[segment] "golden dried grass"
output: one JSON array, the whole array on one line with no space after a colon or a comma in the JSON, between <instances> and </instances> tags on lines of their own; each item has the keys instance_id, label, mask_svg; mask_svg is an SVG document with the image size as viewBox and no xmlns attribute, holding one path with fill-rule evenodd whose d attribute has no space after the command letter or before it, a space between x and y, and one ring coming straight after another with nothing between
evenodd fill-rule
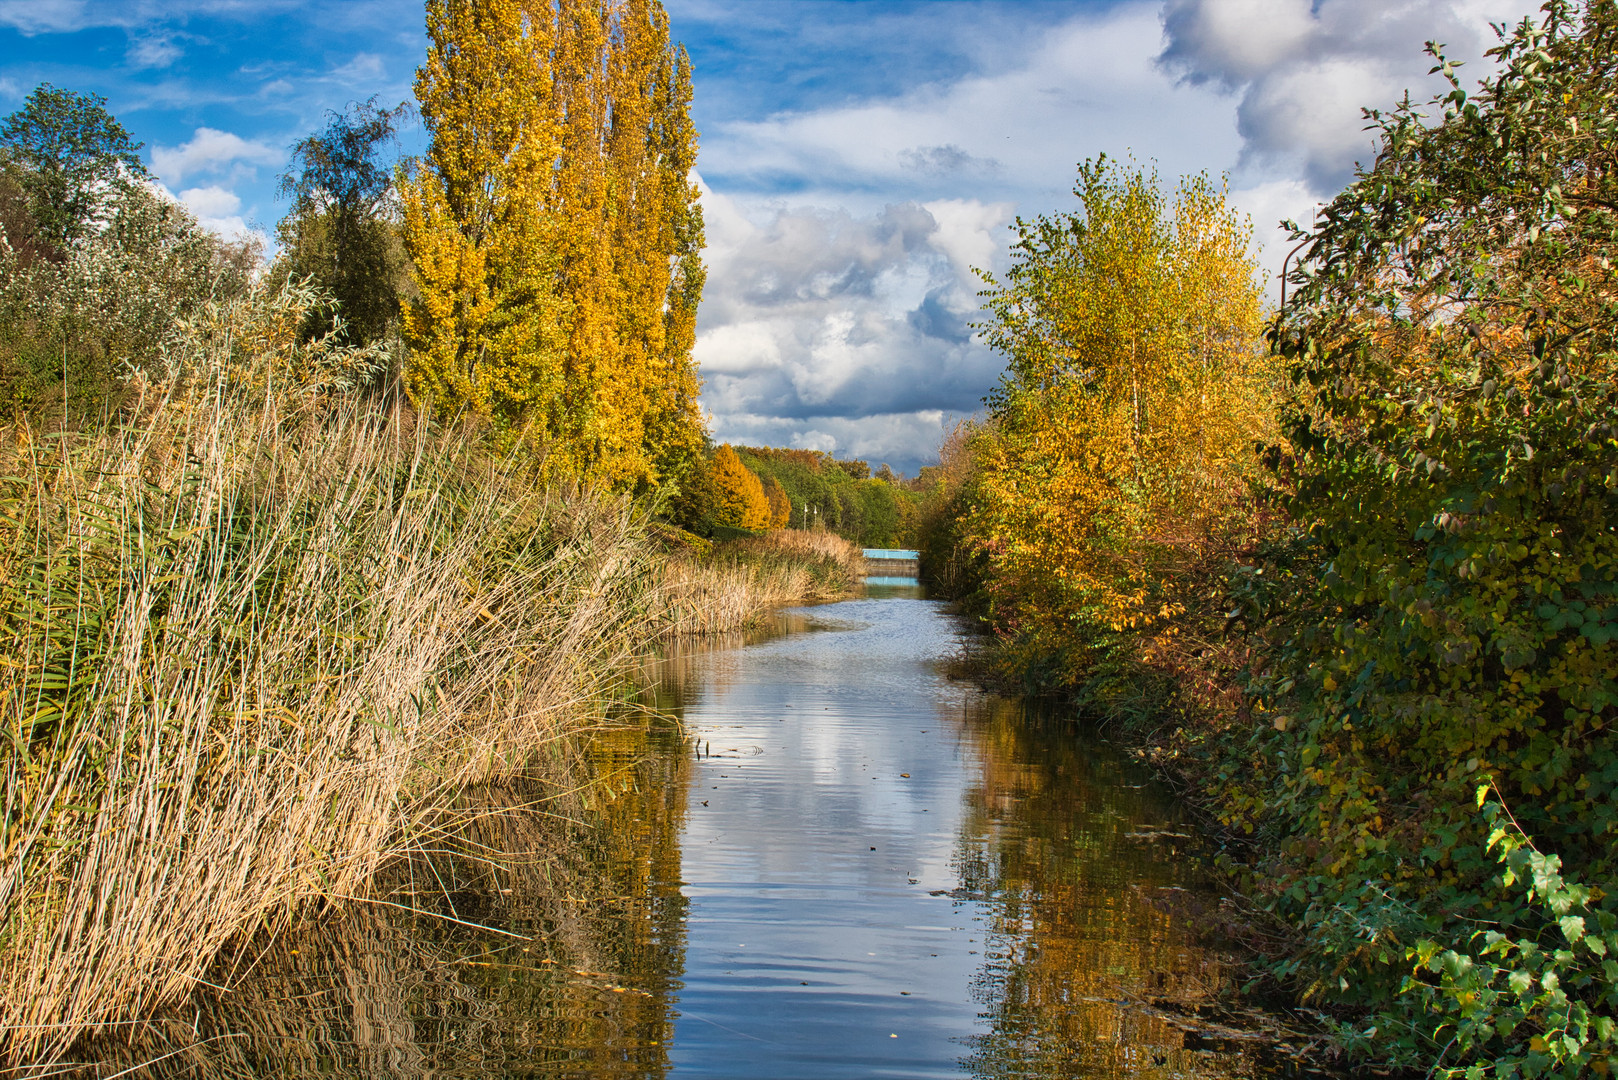
<instances>
[{"instance_id":1,"label":"golden dried grass","mask_svg":"<svg viewBox=\"0 0 1618 1080\"><path fill-rule=\"evenodd\" d=\"M775 608L796 603L835 600L845 595L863 578L863 554L855 544L829 532L778 530L764 536L719 544L709 559L672 558L656 570L661 594L659 605L665 633L677 635L728 633L754 626Z\"/></svg>"},{"instance_id":2,"label":"golden dried grass","mask_svg":"<svg viewBox=\"0 0 1618 1080\"><path fill-rule=\"evenodd\" d=\"M53 1061L87 1031L141 1017L192 992L223 945L238 934L283 923L308 902L363 895L380 861L417 818L473 782L513 769L593 715L618 663L657 630L643 524L627 501L540 489L479 451L474 440L434 430L400 406L384 412L356 395L318 398L266 391L272 368L241 377L176 383L103 431L41 440L14 430L0 476L0 768L0 1061L19 1065Z\"/></svg>"},{"instance_id":3,"label":"golden dried grass","mask_svg":"<svg viewBox=\"0 0 1618 1080\"><path fill-rule=\"evenodd\" d=\"M641 514L625 499L541 487L518 462L493 459L475 436L435 428L411 411L348 389L374 357L295 342L299 297L286 290L215 311L188 332L171 375L98 431L43 437L20 427L5 432L0 459L0 1066L46 1068L88 1034L117 1031L189 997L229 942L283 928L316 903L340 907L366 894L379 867L472 785L522 769L600 718L630 656L658 636L739 628L777 605L843 591L857 550L833 538L771 537L700 563L657 554Z\"/></svg>"}]
</instances>

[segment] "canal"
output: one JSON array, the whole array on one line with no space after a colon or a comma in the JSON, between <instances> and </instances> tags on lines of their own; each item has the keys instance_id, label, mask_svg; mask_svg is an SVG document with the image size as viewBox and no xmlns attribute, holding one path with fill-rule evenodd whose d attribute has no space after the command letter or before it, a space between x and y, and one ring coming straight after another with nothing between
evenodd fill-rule
<instances>
[{"instance_id":1,"label":"canal","mask_svg":"<svg viewBox=\"0 0 1618 1080\"><path fill-rule=\"evenodd\" d=\"M1134 762L1065 721L946 678L961 628L913 586L871 586L864 598L785 613L771 634L674 651L647 666L643 700L590 743L590 783L564 793L542 779L481 791L412 841L415 855L390 873L376 903L356 905L296 934L268 932L212 979L231 988L107 1051L101 1074L160 1057L149 1073L175 1076L622 1077L1236 1077L1262 1074L1254 1041L1196 1018L1228 987L1223 957L1192 939L1184 919L1218 902L1197 871L1199 844L1170 799Z\"/></svg>"}]
</instances>

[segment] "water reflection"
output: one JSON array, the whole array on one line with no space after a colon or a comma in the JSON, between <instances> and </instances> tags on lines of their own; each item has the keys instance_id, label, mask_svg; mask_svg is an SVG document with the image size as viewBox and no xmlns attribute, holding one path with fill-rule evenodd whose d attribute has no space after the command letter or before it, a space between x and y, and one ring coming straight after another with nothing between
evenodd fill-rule
<instances>
[{"instance_id":1,"label":"water reflection","mask_svg":"<svg viewBox=\"0 0 1618 1080\"><path fill-rule=\"evenodd\" d=\"M947 680L938 660L955 649L955 625L915 587L870 584L866 599L786 613L769 633L680 647L644 664L641 708L593 736L582 759L541 779L478 790L414 839L415 856L392 865L376 904L357 904L294 935L265 932L209 978L225 987L122 1040L93 1047L102 1076L146 1060L153 1075L248 1076L802 1077L1247 1076L1258 1070L1241 1040L1204 1044L1186 1022L1227 979L1220 959L1192 942L1157 898L1203 889L1174 806L1128 763L1061 723Z\"/></svg>"},{"instance_id":2,"label":"water reflection","mask_svg":"<svg viewBox=\"0 0 1618 1080\"><path fill-rule=\"evenodd\" d=\"M974 980L974 995L984 1005L988 1031L971 1039L970 1071L980 1077L1165 1075L1237 1076L1254 1069L1238 1045L1210 1040L1197 1014L1216 1004L1227 975L1218 957L1196 945L1170 915L1172 894L1198 889L1192 835L1170 802L1135 767L1103 744L1075 738L1071 725L1044 711L986 697L973 709L967 727L979 764L979 783L968 791L957 856L962 893L976 898L985 933L984 963Z\"/></svg>"},{"instance_id":3,"label":"water reflection","mask_svg":"<svg viewBox=\"0 0 1618 1080\"><path fill-rule=\"evenodd\" d=\"M683 966L685 899L679 892L678 831L684 814L689 763L683 737L667 721L625 722L598 732L568 775L590 782L571 792L537 779L478 789L416 836L413 856L387 867L375 902L352 905L290 933L263 933L208 977L229 993L202 992L193 1004L138 1030L132 1039L106 1039L87 1048L97 1076L148 1063L142 1075L211 1077L428 1076L661 1077L667 1072L672 1010Z\"/></svg>"}]
</instances>

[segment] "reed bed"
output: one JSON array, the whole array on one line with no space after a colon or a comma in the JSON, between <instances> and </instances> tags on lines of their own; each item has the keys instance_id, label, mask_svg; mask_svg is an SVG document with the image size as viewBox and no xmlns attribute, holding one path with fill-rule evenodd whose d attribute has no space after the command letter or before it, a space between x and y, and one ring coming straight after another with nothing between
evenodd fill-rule
<instances>
[{"instance_id":1,"label":"reed bed","mask_svg":"<svg viewBox=\"0 0 1618 1080\"><path fill-rule=\"evenodd\" d=\"M363 895L378 866L417 820L474 782L514 769L594 715L622 660L658 630L652 551L628 502L546 488L481 450L475 438L436 430L404 408L343 390L342 377L365 357L300 348L287 333L287 304L263 298L211 311L211 324L193 329L170 377L96 432L41 437L11 429L0 466L0 774L0 1062L18 1068L53 1063L84 1033L144 1016L203 985L208 966L232 937L285 924L302 906Z\"/></svg>"},{"instance_id":2,"label":"reed bed","mask_svg":"<svg viewBox=\"0 0 1618 1080\"><path fill-rule=\"evenodd\" d=\"M439 815L410 859L389 860L372 888L380 904L352 904L270 941L267 933L232 947L207 977L232 988L229 994L204 992L129 1032L111 1031L74 1049L89 1075L108 1076L142 1066L141 1076L222 1078L413 1075L469 1076L566 1062L569 1075L607 1073L623 1066L614 1056L628 1048L649 1075L667 1068L661 1048L637 1046L636 1035L667 1014L668 993L679 977L683 899L671 884L662 903L646 901L645 863L676 859L690 758L652 744L684 737L655 725L618 724L590 741L588 773L617 779L616 793L598 785L564 795L530 776L474 787ZM592 800L607 828L569 823ZM445 915L496 925L521 938L478 931ZM612 993L616 984L635 988L633 993Z\"/></svg>"},{"instance_id":3,"label":"reed bed","mask_svg":"<svg viewBox=\"0 0 1618 1080\"><path fill-rule=\"evenodd\" d=\"M658 569L664 632L675 635L730 633L753 626L774 609L787 604L840 599L863 579L863 549L830 532L778 530L761 537L720 544L707 560L671 559Z\"/></svg>"},{"instance_id":4,"label":"reed bed","mask_svg":"<svg viewBox=\"0 0 1618 1080\"><path fill-rule=\"evenodd\" d=\"M207 988L212 964L243 941L283 932L316 907L350 910L376 887L378 868L442 829L444 811L481 783L525 772L547 756L558 786L577 778L554 769L580 731L600 723L625 683L631 657L659 637L740 628L776 605L842 594L858 577L857 550L831 536L778 535L727 547L699 563L661 553L630 501L541 483L530 459L500 459L477 434L437 428L397 401L360 389L386 358L295 337L313 295L289 285L209 308L170 341L165 373L142 384L101 426L79 433L0 429L0 993L0 1069L45 1076L86 1036L112 1037Z\"/></svg>"}]
</instances>

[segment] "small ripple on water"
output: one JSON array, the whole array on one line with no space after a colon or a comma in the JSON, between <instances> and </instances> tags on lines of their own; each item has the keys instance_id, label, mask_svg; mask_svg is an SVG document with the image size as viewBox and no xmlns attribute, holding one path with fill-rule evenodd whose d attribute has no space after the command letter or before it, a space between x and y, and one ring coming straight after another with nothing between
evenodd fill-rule
<instances>
[{"instance_id":1,"label":"small ripple on water","mask_svg":"<svg viewBox=\"0 0 1618 1080\"><path fill-rule=\"evenodd\" d=\"M1215 998L1226 976L1218 957L1197 946L1158 895L1202 896L1191 832L1141 772L1065 724L946 680L937 661L955 649L959 627L914 588L870 585L869 598L787 613L783 637L674 657L656 694L694 739L659 725L604 732L594 753L610 783L589 794L595 822L558 852L559 825L521 791L490 792L504 810L468 816L467 858L418 860L391 883L396 900L532 938L528 943L396 909L360 906L294 938L271 942L233 992L157 1026L133 1053L180 1049L155 1075L253 1076L790 1077L1244 1077L1263 1071L1242 1040L1204 1041L1185 1018Z\"/></svg>"}]
</instances>

